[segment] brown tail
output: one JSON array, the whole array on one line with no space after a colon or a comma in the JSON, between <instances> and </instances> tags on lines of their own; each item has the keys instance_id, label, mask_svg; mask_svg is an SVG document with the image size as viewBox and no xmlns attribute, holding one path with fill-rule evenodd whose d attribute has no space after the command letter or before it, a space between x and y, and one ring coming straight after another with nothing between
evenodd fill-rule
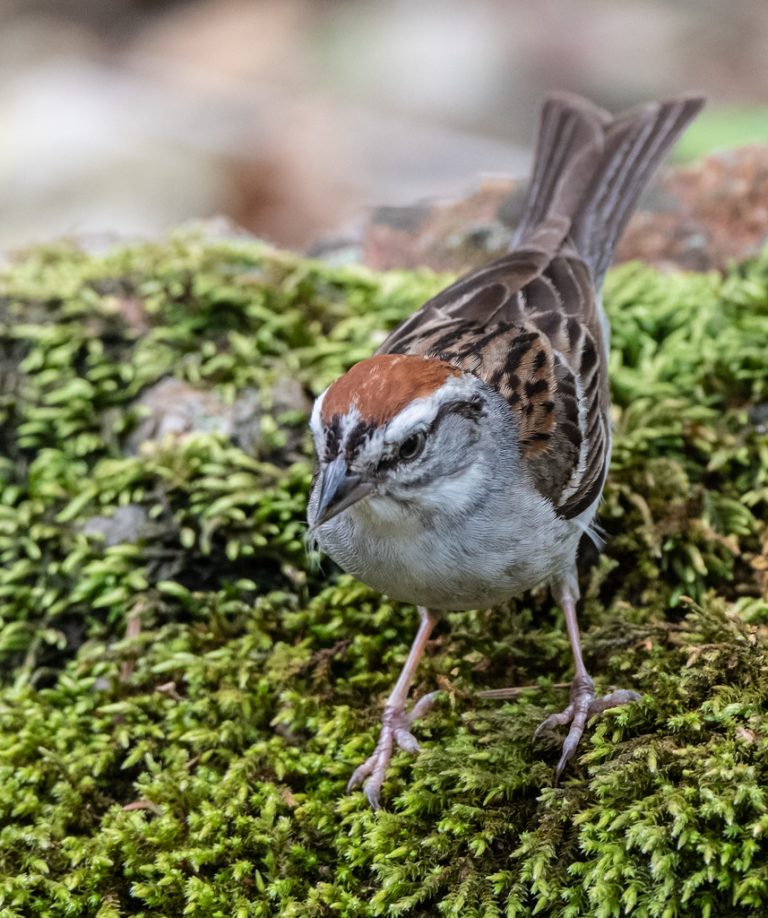
<instances>
[{"instance_id":1,"label":"brown tail","mask_svg":"<svg viewBox=\"0 0 768 918\"><path fill-rule=\"evenodd\" d=\"M549 96L543 106L532 176L515 242L518 246L544 219L565 216L570 222L570 236L599 286L612 259L616 245L641 193L659 164L688 124L704 105L704 97L688 94L665 102L646 104L615 116L577 96L559 93Z\"/></svg>"}]
</instances>

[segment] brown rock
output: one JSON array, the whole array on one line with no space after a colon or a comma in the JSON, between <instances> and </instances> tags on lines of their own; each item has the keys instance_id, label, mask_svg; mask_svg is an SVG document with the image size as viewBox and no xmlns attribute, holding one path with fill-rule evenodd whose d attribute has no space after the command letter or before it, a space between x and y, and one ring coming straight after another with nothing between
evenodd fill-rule
<instances>
[{"instance_id":1,"label":"brown rock","mask_svg":"<svg viewBox=\"0 0 768 918\"><path fill-rule=\"evenodd\" d=\"M634 215L617 249L616 262L640 259L660 269L720 270L730 263L756 255L768 236L768 146L760 145L715 153L694 164L666 169L643 200L641 209ZM475 191L457 200L421 203L410 207L382 207L373 212L362 238L362 261L374 269L429 267L439 271L459 272L475 267L504 252L509 244L523 198L525 183L508 179L484 180Z\"/></svg>"},{"instance_id":2,"label":"brown rock","mask_svg":"<svg viewBox=\"0 0 768 918\"><path fill-rule=\"evenodd\" d=\"M721 269L729 263L753 256L760 250L768 234L768 146L756 145L713 154L692 165L668 169L657 184L663 191L668 208L638 212L630 223L617 252L617 260L637 258L662 267L669 265L695 270Z\"/></svg>"},{"instance_id":3,"label":"brown rock","mask_svg":"<svg viewBox=\"0 0 768 918\"><path fill-rule=\"evenodd\" d=\"M521 198L522 182L498 178L484 180L475 192L454 201L427 202L406 207L380 207L374 211L363 235L362 259L365 264L377 270L426 266L438 271L457 271L480 265L504 251L509 244L517 213L515 205Z\"/></svg>"}]
</instances>

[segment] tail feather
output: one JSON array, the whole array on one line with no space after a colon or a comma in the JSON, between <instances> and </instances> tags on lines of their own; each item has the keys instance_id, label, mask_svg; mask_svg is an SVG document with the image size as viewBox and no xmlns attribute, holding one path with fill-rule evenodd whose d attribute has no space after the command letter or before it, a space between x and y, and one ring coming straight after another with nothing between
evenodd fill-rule
<instances>
[{"instance_id":1,"label":"tail feather","mask_svg":"<svg viewBox=\"0 0 768 918\"><path fill-rule=\"evenodd\" d=\"M663 158L704 103L703 97L687 95L665 102L647 104L614 117L586 100L565 93L549 96L543 108L533 174L516 239L518 245L545 219L564 218L570 221L570 236L580 255L590 268L595 283L599 285L611 261L620 236L643 190Z\"/></svg>"},{"instance_id":2,"label":"tail feather","mask_svg":"<svg viewBox=\"0 0 768 918\"><path fill-rule=\"evenodd\" d=\"M585 155L592 156L602 150L604 129L611 119L611 115L588 100L567 93L553 93L548 96L542 108L533 173L530 181L522 219L518 229L519 238L524 238L528 232L550 216L568 216L569 205L564 202L554 210L553 204L562 194L562 179L566 169L573 174L577 158ZM581 177L577 169L569 186L573 190Z\"/></svg>"}]
</instances>

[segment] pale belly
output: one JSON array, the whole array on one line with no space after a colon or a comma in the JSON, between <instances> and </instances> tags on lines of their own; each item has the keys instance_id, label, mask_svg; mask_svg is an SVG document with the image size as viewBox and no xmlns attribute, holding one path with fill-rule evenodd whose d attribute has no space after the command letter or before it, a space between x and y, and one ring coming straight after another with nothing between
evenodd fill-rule
<instances>
[{"instance_id":1,"label":"pale belly","mask_svg":"<svg viewBox=\"0 0 768 918\"><path fill-rule=\"evenodd\" d=\"M539 519L524 526L518 518L505 526L483 524L483 520L471 520L456 528L448 528L440 538L432 531L426 531L415 522L410 527L373 524L370 518L351 518L353 514L345 513L319 529L318 538L320 548L345 570L375 589L395 599L436 609L461 610L493 606L519 595L536 586L567 574L572 570L581 531L553 517Z\"/></svg>"}]
</instances>

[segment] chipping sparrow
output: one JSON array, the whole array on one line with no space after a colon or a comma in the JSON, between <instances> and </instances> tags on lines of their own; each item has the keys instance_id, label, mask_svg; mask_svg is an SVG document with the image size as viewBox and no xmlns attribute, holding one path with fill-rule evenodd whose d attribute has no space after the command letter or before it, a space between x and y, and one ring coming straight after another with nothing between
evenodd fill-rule
<instances>
[{"instance_id":1,"label":"chipping sparrow","mask_svg":"<svg viewBox=\"0 0 768 918\"><path fill-rule=\"evenodd\" d=\"M557 776L575 751L589 716L640 697L624 689L599 699L583 663L575 607L579 595L575 554L582 534L593 535L593 522L607 473L611 447L607 369L609 331L598 293L620 235L649 177L704 101L695 95L649 104L613 117L583 98L556 93L543 106L533 173L521 219L508 254L460 278L402 323L372 357L355 365L317 398L310 421L320 465L307 508L311 538L344 569L391 597L419 605L421 623L404 668L385 705L379 741L372 756L353 773L348 789L361 785L375 808L394 746L418 751L410 724L431 705L431 694L406 711L407 696L420 658L440 611L493 606L545 582L563 609L575 670L567 709L548 717L536 732L570 724L557 768Z\"/></svg>"}]
</instances>

